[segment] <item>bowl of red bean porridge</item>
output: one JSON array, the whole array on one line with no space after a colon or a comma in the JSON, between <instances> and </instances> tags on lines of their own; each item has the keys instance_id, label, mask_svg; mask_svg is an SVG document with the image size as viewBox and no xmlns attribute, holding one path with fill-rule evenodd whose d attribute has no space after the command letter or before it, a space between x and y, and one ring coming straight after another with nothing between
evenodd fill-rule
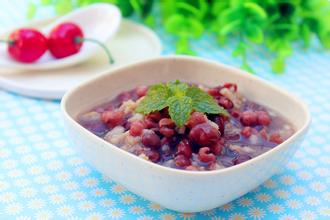
<instances>
[{"instance_id":1,"label":"bowl of red bean porridge","mask_svg":"<svg viewBox=\"0 0 330 220\"><path fill-rule=\"evenodd\" d=\"M177 211L194 212L211 209L224 204L248 192L272 176L279 168L283 167L296 150L307 131L311 119L306 105L290 94L250 74L234 68L208 60L183 56L170 56L140 62L105 73L69 91L62 100L62 109L64 121L69 135L73 140L78 152L99 171L125 186L131 191L163 206Z\"/></svg>"}]
</instances>

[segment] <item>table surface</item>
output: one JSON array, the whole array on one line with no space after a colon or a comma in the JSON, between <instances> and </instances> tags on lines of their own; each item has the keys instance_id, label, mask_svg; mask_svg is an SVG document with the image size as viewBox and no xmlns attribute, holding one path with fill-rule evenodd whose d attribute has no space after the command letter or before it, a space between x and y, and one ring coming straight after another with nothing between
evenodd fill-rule
<instances>
[{"instance_id":1,"label":"table surface","mask_svg":"<svg viewBox=\"0 0 330 220\"><path fill-rule=\"evenodd\" d=\"M264 49L259 48L251 52L249 59L258 76L272 82L298 96L309 105L313 120L310 130L301 147L282 171L248 194L214 210L193 214L180 213L165 209L132 193L95 170L82 159L74 150L72 144L64 131L60 115L59 101L50 101L27 98L0 89L0 219L103 219L241 219L330 219L330 101L330 53L322 51L316 43L309 51L303 51L298 48L292 57L288 60L286 73L282 75L271 74L267 60L271 57ZM200 56L239 67L240 61L231 56L231 44L223 48L216 46L216 41L211 36L207 36L193 42L193 47ZM25 21L24 12L26 5L21 1L0 0L0 28L4 29ZM174 52L173 44L175 39L160 28L156 30L161 38L164 46L163 54L170 54ZM52 13L39 12L38 17L48 16Z\"/></svg>"}]
</instances>

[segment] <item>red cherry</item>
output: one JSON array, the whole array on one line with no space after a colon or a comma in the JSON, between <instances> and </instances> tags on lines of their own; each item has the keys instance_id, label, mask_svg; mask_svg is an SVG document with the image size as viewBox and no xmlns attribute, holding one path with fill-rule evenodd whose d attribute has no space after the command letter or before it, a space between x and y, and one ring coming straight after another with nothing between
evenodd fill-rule
<instances>
[{"instance_id":1,"label":"red cherry","mask_svg":"<svg viewBox=\"0 0 330 220\"><path fill-rule=\"evenodd\" d=\"M27 63L31 63L37 60L44 54L47 49L47 39L43 34L36 30L32 29L23 28L17 30L10 34L8 42L7 40L8 46L8 52L12 58L20 62Z\"/></svg>"},{"instance_id":2,"label":"red cherry","mask_svg":"<svg viewBox=\"0 0 330 220\"><path fill-rule=\"evenodd\" d=\"M48 45L50 53L56 58L62 58L75 54L80 51L83 42L78 40L83 38L83 33L79 26L75 24L70 22L68 22L57 25L51 32L48 38Z\"/></svg>"},{"instance_id":3,"label":"red cherry","mask_svg":"<svg viewBox=\"0 0 330 220\"><path fill-rule=\"evenodd\" d=\"M83 42L88 41L96 44L103 48L107 55L109 59L109 63L115 63L107 47L101 42L95 39L85 38L82 30L78 25L71 22L66 22L60 24L53 29L50 34L48 38L48 46L51 54L56 58L63 58L75 54L79 52L83 44Z\"/></svg>"}]
</instances>

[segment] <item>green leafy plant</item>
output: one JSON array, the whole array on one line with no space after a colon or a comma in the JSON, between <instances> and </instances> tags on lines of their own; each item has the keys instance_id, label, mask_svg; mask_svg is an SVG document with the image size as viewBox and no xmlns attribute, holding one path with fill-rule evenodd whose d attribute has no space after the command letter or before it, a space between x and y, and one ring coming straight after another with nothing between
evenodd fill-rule
<instances>
[{"instance_id":1,"label":"green leafy plant","mask_svg":"<svg viewBox=\"0 0 330 220\"><path fill-rule=\"evenodd\" d=\"M170 82L166 84L157 84L150 87L147 94L144 98L139 104L136 110L138 113L148 114L155 111L159 111L167 107L168 107L170 117L174 121L177 126L181 126L185 124L189 118L190 115L193 110L200 112L211 114L221 114L228 115L227 111L216 103L214 99L207 93L203 91L199 88L195 86L189 86L188 84L178 81Z\"/></svg>"},{"instance_id":2,"label":"green leafy plant","mask_svg":"<svg viewBox=\"0 0 330 220\"><path fill-rule=\"evenodd\" d=\"M253 69L248 62L248 54L256 45L265 45L268 50L273 56L271 63L272 71L279 74L285 70L285 61L293 52L293 44L300 43L304 49L310 47L313 37L316 37L324 48L330 48L330 1L326 0L161 0L157 1L151 0L39 0L39 3L31 3L27 11L27 16L32 17L36 13L38 6L42 7L47 5L54 7L57 14L63 14L75 8L90 4L97 2L105 2L115 4L119 7L124 17L126 17L136 14L147 24L151 26L155 25L157 19L161 21L166 31L172 34L176 37L176 53L183 54L196 55L196 51L191 48L191 40L200 38L205 33L211 33L216 37L217 41L220 46L225 45L229 39L236 39L236 45L231 53L235 57L239 57L242 61L242 68L247 70L253 73Z\"/></svg>"}]
</instances>

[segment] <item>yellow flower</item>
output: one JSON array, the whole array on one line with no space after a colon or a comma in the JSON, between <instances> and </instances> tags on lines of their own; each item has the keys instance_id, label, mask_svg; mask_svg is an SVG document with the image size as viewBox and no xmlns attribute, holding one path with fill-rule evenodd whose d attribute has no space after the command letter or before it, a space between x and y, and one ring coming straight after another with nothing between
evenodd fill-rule
<instances>
[{"instance_id":1,"label":"yellow flower","mask_svg":"<svg viewBox=\"0 0 330 220\"><path fill-rule=\"evenodd\" d=\"M246 219L245 216L244 216L240 214L232 214L229 218L229 220L245 220Z\"/></svg>"},{"instance_id":2,"label":"yellow flower","mask_svg":"<svg viewBox=\"0 0 330 220\"><path fill-rule=\"evenodd\" d=\"M264 217L265 213L262 209L258 208L253 208L249 209L249 214L252 218L257 219L262 219Z\"/></svg>"},{"instance_id":3,"label":"yellow flower","mask_svg":"<svg viewBox=\"0 0 330 220\"><path fill-rule=\"evenodd\" d=\"M134 206L132 207L131 207L130 211L134 214L140 214L144 212L144 209L142 207L138 206Z\"/></svg>"},{"instance_id":4,"label":"yellow flower","mask_svg":"<svg viewBox=\"0 0 330 220\"><path fill-rule=\"evenodd\" d=\"M152 202L149 206L149 208L153 211L159 211L163 209L160 205L153 203Z\"/></svg>"},{"instance_id":5,"label":"yellow flower","mask_svg":"<svg viewBox=\"0 0 330 220\"><path fill-rule=\"evenodd\" d=\"M164 220L174 220L175 218L173 215L169 214L163 214L162 216L161 214L161 219Z\"/></svg>"},{"instance_id":6,"label":"yellow flower","mask_svg":"<svg viewBox=\"0 0 330 220\"><path fill-rule=\"evenodd\" d=\"M129 204L134 202L135 201L134 197L133 197L129 195L122 195L124 196L120 196L122 197L120 198L123 203L125 204Z\"/></svg>"},{"instance_id":7,"label":"yellow flower","mask_svg":"<svg viewBox=\"0 0 330 220\"><path fill-rule=\"evenodd\" d=\"M116 185L112 187L112 191L115 193L121 193L125 191L125 188L123 186L119 185Z\"/></svg>"}]
</instances>

